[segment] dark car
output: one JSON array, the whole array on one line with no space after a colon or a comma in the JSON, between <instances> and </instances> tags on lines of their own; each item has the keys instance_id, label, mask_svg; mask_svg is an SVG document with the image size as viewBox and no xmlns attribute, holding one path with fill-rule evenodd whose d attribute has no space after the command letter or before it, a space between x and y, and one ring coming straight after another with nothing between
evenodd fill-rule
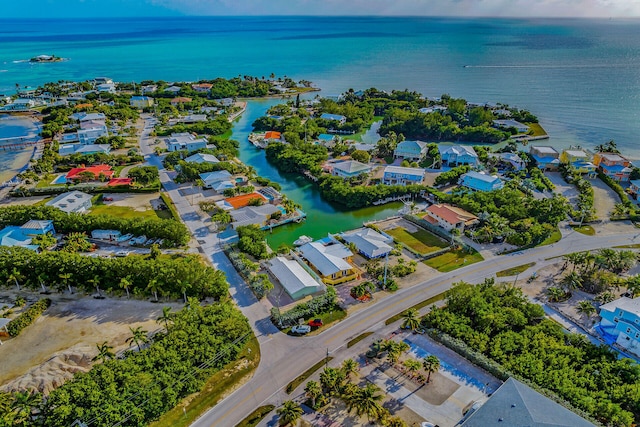
<instances>
[{"instance_id":1,"label":"dark car","mask_svg":"<svg viewBox=\"0 0 640 427\"><path fill-rule=\"evenodd\" d=\"M323 325L322 319L318 319L320 318L316 319L313 319L308 322L309 326L314 327L318 327Z\"/></svg>"},{"instance_id":2,"label":"dark car","mask_svg":"<svg viewBox=\"0 0 640 427\"><path fill-rule=\"evenodd\" d=\"M103 199L101 200L106 201L113 201L113 198L111 197L103 197Z\"/></svg>"}]
</instances>

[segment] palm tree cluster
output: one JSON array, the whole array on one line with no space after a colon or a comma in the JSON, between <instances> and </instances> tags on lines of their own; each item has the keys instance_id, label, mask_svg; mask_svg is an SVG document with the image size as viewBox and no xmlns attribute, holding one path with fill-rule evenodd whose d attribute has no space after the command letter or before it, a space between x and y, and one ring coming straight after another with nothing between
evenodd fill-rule
<instances>
[{"instance_id":1,"label":"palm tree cluster","mask_svg":"<svg viewBox=\"0 0 640 427\"><path fill-rule=\"evenodd\" d=\"M560 284L563 290L567 293L577 289L581 289L590 293L600 293L606 291L612 287L618 287L625 284L625 280L621 280L619 275L631 269L637 262L637 255L634 251L605 248L593 253L587 251L568 254L564 256L565 263L563 269L571 265L570 271L561 279ZM627 279L632 287L636 286L634 280Z\"/></svg>"},{"instance_id":2,"label":"palm tree cluster","mask_svg":"<svg viewBox=\"0 0 640 427\"><path fill-rule=\"evenodd\" d=\"M36 392L27 391L23 392L9 393L0 392L0 414L4 414L0 418L0 425L13 426L28 426L33 425L34 419L34 408L39 407L42 401L42 396Z\"/></svg>"}]
</instances>

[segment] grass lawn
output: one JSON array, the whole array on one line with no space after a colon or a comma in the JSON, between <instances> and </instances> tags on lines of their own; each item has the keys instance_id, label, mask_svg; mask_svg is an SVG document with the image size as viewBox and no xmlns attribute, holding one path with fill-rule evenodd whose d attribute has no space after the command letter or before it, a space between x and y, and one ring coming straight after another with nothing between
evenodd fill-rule
<instances>
[{"instance_id":1,"label":"grass lawn","mask_svg":"<svg viewBox=\"0 0 640 427\"><path fill-rule=\"evenodd\" d=\"M458 250L454 251L451 251L425 261L424 264L437 270L440 272L449 272L458 268L478 262L483 260L483 258L479 252L469 253L462 250Z\"/></svg>"},{"instance_id":2,"label":"grass lawn","mask_svg":"<svg viewBox=\"0 0 640 427\"><path fill-rule=\"evenodd\" d=\"M561 240L562 236L560 231L557 228L552 234L539 244L536 246L543 246L552 244L557 242Z\"/></svg>"},{"instance_id":3,"label":"grass lawn","mask_svg":"<svg viewBox=\"0 0 640 427\"><path fill-rule=\"evenodd\" d=\"M547 135L547 132L541 127L539 123L526 123L533 132L533 136L542 136Z\"/></svg>"},{"instance_id":4,"label":"grass lawn","mask_svg":"<svg viewBox=\"0 0 640 427\"><path fill-rule=\"evenodd\" d=\"M530 262L532 263L529 263L518 266L508 269L500 271L499 270L496 274L497 277L503 277L514 276L523 272L537 263L533 262Z\"/></svg>"},{"instance_id":5,"label":"grass lawn","mask_svg":"<svg viewBox=\"0 0 640 427\"><path fill-rule=\"evenodd\" d=\"M333 359L330 355L327 359L327 357L322 359L302 374L289 383L286 388L286 393L290 394L300 385L304 382L319 369L324 365Z\"/></svg>"},{"instance_id":6,"label":"grass lawn","mask_svg":"<svg viewBox=\"0 0 640 427\"><path fill-rule=\"evenodd\" d=\"M232 130L231 129L226 132L220 135L214 136L211 138L214 140L221 140L230 139L232 134Z\"/></svg>"},{"instance_id":7,"label":"grass lawn","mask_svg":"<svg viewBox=\"0 0 640 427\"><path fill-rule=\"evenodd\" d=\"M131 218L154 218L159 216L154 210L138 211L132 208L123 206L115 206L103 204L99 204L93 206L90 211L90 214L95 215L106 214L117 217L126 219Z\"/></svg>"},{"instance_id":8,"label":"grass lawn","mask_svg":"<svg viewBox=\"0 0 640 427\"><path fill-rule=\"evenodd\" d=\"M386 230L386 233L390 235L399 243L403 243L420 254L427 254L446 247L449 245L438 237L431 233L425 230L419 230L413 233L410 233L402 227L398 227L390 230Z\"/></svg>"},{"instance_id":9,"label":"grass lawn","mask_svg":"<svg viewBox=\"0 0 640 427\"><path fill-rule=\"evenodd\" d=\"M319 333L330 325L343 319L347 316L347 312L338 306L334 306L331 310L326 312L317 314L305 320L305 325L309 321L313 319L321 319L323 324L322 326L313 329L308 335L314 335ZM290 334L291 328L286 328L281 331Z\"/></svg>"},{"instance_id":10,"label":"grass lawn","mask_svg":"<svg viewBox=\"0 0 640 427\"><path fill-rule=\"evenodd\" d=\"M260 358L260 350L258 342L256 338L252 337L240 355L237 361L232 362L223 369L211 376L199 393L190 396L184 399L185 404L180 404L165 414L157 421L150 424L151 427L176 427L189 426L201 415L206 411L217 404L220 399L226 394L230 392L240 381L250 375L258 365Z\"/></svg>"},{"instance_id":11,"label":"grass lawn","mask_svg":"<svg viewBox=\"0 0 640 427\"><path fill-rule=\"evenodd\" d=\"M236 427L254 427L268 414L275 409L275 405L266 405L260 407L256 409L244 419L239 423L238 423Z\"/></svg>"},{"instance_id":12,"label":"grass lawn","mask_svg":"<svg viewBox=\"0 0 640 427\"><path fill-rule=\"evenodd\" d=\"M361 341L369 336L373 334L374 333L370 331L361 334L358 336L350 340L347 344L347 348L349 348Z\"/></svg>"},{"instance_id":13,"label":"grass lawn","mask_svg":"<svg viewBox=\"0 0 640 427\"><path fill-rule=\"evenodd\" d=\"M584 225L580 226L572 226L572 229L582 234L586 235L591 236L595 235L595 230L592 226L588 225Z\"/></svg>"},{"instance_id":14,"label":"grass lawn","mask_svg":"<svg viewBox=\"0 0 640 427\"><path fill-rule=\"evenodd\" d=\"M419 310L427 306L444 299L446 295L446 291L425 300L409 308ZM403 314L406 310L399 313L389 318L385 321L385 325L389 325L401 319Z\"/></svg>"}]
</instances>

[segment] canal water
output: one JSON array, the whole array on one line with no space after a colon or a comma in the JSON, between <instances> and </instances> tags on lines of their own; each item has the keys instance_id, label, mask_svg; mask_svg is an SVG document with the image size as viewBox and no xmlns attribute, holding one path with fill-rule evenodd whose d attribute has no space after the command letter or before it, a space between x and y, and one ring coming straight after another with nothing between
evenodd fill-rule
<instances>
[{"instance_id":1,"label":"canal water","mask_svg":"<svg viewBox=\"0 0 640 427\"><path fill-rule=\"evenodd\" d=\"M349 210L325 201L320 195L318 190L312 182L296 174L286 174L281 172L273 165L268 162L264 151L253 146L247 139L252 130L252 123L258 118L264 115L267 109L272 106L284 102L280 99L248 100L246 111L234 123L232 138L240 142L240 160L247 165L254 166L258 175L279 183L282 187L281 192L295 202L300 204L307 215L306 221L298 224L289 224L276 228L267 237L267 241L272 248L277 248L282 242L291 245L300 235L306 235L315 239L324 237L329 233L334 233L344 231L362 226L363 222L380 219L396 214L401 207L402 203L394 203L378 206L373 206L355 210Z\"/></svg>"}]
</instances>

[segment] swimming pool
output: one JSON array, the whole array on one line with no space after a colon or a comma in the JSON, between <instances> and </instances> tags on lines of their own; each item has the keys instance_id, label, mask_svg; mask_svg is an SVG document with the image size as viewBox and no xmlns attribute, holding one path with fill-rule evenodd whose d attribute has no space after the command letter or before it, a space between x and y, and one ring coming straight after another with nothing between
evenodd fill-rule
<instances>
[{"instance_id":1,"label":"swimming pool","mask_svg":"<svg viewBox=\"0 0 640 427\"><path fill-rule=\"evenodd\" d=\"M64 175L60 175L54 179L51 183L52 184L65 184L67 183L66 176Z\"/></svg>"},{"instance_id":2,"label":"swimming pool","mask_svg":"<svg viewBox=\"0 0 640 427\"><path fill-rule=\"evenodd\" d=\"M489 387L477 379L449 364L445 361L439 358L440 362L440 369L447 372L462 381L464 384L473 386L486 393L492 393L491 387ZM433 354L428 352L421 347L407 339L403 340L411 347L410 353L412 353L420 360Z\"/></svg>"}]
</instances>

